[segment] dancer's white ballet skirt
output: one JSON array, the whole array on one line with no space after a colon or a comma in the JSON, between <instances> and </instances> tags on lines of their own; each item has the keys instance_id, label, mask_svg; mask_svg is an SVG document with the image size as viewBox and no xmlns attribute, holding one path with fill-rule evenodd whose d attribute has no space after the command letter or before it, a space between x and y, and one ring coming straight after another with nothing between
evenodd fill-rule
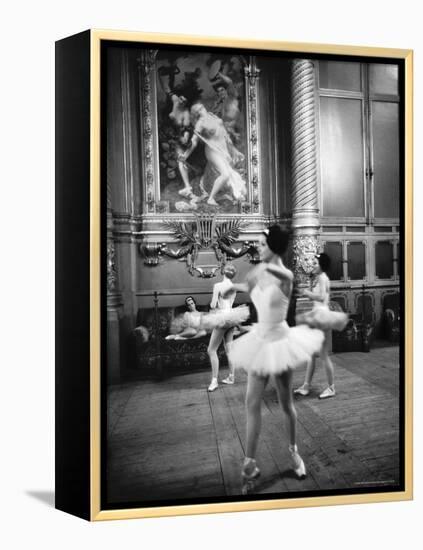
<instances>
[{"instance_id":1,"label":"dancer's white ballet skirt","mask_svg":"<svg viewBox=\"0 0 423 550\"><path fill-rule=\"evenodd\" d=\"M248 319L250 314L248 306L240 306L235 308L218 309L205 313L197 311L193 312L186 312L174 318L171 324L171 334L177 334L188 328L192 328L197 331L204 330L211 333L214 328L231 328L244 322Z\"/></svg>"},{"instance_id":2,"label":"dancer's white ballet skirt","mask_svg":"<svg viewBox=\"0 0 423 550\"><path fill-rule=\"evenodd\" d=\"M324 335L322 331L303 325L295 327L289 327L285 320L289 304L289 300L277 284L271 284L262 289L257 284L250 294L257 311L259 323L253 325L252 330L235 340L231 346L230 359L233 366L264 376L281 373L289 369L293 369L310 361L313 355L319 352L324 340Z\"/></svg>"},{"instance_id":3,"label":"dancer's white ballet skirt","mask_svg":"<svg viewBox=\"0 0 423 550\"><path fill-rule=\"evenodd\" d=\"M296 324L305 324L312 328L317 328L325 331L330 330L342 331L347 325L349 318L346 313L339 311L331 311L328 305L324 304L314 305L313 309L307 312L296 316Z\"/></svg>"},{"instance_id":4,"label":"dancer's white ballet skirt","mask_svg":"<svg viewBox=\"0 0 423 550\"><path fill-rule=\"evenodd\" d=\"M205 330L210 331L216 328L231 328L244 322L249 318L250 314L249 307L244 305L233 308L217 309L202 315L201 324L201 328Z\"/></svg>"}]
</instances>

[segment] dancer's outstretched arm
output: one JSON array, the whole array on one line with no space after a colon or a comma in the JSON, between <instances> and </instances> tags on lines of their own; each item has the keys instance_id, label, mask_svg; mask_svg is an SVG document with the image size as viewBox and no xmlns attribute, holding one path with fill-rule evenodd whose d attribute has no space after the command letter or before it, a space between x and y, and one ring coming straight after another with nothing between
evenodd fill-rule
<instances>
[{"instance_id":1,"label":"dancer's outstretched arm","mask_svg":"<svg viewBox=\"0 0 423 550\"><path fill-rule=\"evenodd\" d=\"M225 291L222 295L224 299L228 298L232 292L241 292L250 293L252 289L256 284L258 279L264 268L261 264L254 268L248 273L244 282L240 283L233 283L232 288L227 291Z\"/></svg>"},{"instance_id":2,"label":"dancer's outstretched arm","mask_svg":"<svg viewBox=\"0 0 423 550\"><path fill-rule=\"evenodd\" d=\"M283 281L288 281L292 282L294 277L292 271L290 271L287 267L279 265L269 264L266 266L266 270L273 275L279 279Z\"/></svg>"}]
</instances>

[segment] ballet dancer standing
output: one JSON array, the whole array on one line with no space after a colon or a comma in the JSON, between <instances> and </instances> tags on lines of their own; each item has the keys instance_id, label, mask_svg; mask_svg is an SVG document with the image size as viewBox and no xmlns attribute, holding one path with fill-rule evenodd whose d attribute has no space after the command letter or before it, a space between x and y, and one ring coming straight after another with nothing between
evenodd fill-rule
<instances>
[{"instance_id":1,"label":"ballet dancer standing","mask_svg":"<svg viewBox=\"0 0 423 550\"><path fill-rule=\"evenodd\" d=\"M234 330L233 326L225 326L224 323L222 327L216 326L212 331L208 348L208 353L210 360L212 371L212 379L207 391L212 392L218 388L219 359L217 353L218 348L223 340L226 354L228 358L229 374L222 382L226 384L234 384L234 372L231 363L229 353L233 338L233 334ZM210 305L211 309L218 309L223 311L232 309L236 294L232 280L236 273L236 268L232 265L227 265L224 269L223 278L222 282L214 284L212 300ZM226 299L222 296L226 293Z\"/></svg>"},{"instance_id":2,"label":"ballet dancer standing","mask_svg":"<svg viewBox=\"0 0 423 550\"><path fill-rule=\"evenodd\" d=\"M251 331L237 339L232 345L230 355L234 368L242 368L248 372L246 403L246 424L247 432L246 453L242 470L243 487L242 491L245 495L254 488L255 479L261 474L256 462L256 456L261 426L261 407L264 390L271 375L274 380L280 405L288 420L289 448L294 471L299 478L306 476L306 468L297 448L297 417L292 394L292 372L297 366L308 362L314 353L320 349L323 341L323 333L304 325L291 328L285 322L293 284L293 274L283 263L282 256L287 249L290 234L276 225L269 228L260 238L259 250L262 263L250 272L245 283L233 285L235 290L249 292L258 314L258 322Z\"/></svg>"},{"instance_id":3,"label":"ballet dancer standing","mask_svg":"<svg viewBox=\"0 0 423 550\"><path fill-rule=\"evenodd\" d=\"M324 331L325 337L322 347L319 353L321 359L324 365L328 384L327 388L319 395L320 400L335 396L334 373L333 364L329 356L329 349L331 338L331 330L343 330L348 322L348 315L342 312L334 312L329 310L330 286L330 281L327 273L330 267L330 259L327 254L322 253L316 256L315 263L313 271L316 276L312 290L303 290L302 294L313 301L313 309L305 314L297 316L297 323L305 323L312 327L319 328ZM307 366L305 378L303 385L293 391L295 395L306 396L310 393L310 385L314 374L316 363L316 359L314 356Z\"/></svg>"}]
</instances>

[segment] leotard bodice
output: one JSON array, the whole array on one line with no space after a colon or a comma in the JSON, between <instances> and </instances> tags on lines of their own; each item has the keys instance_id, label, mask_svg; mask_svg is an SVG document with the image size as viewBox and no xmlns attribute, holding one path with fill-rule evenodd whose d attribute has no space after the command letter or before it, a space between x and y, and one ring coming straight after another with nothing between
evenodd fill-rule
<instances>
[{"instance_id":1,"label":"leotard bodice","mask_svg":"<svg viewBox=\"0 0 423 550\"><path fill-rule=\"evenodd\" d=\"M272 324L278 324L284 322L287 315L289 303L289 299L277 284L272 283L263 288L261 288L258 284L251 290L251 297L257 312L259 323Z\"/></svg>"},{"instance_id":2,"label":"leotard bodice","mask_svg":"<svg viewBox=\"0 0 423 550\"><path fill-rule=\"evenodd\" d=\"M330 289L330 281L326 274L327 273L320 273L313 286L314 291L317 289L319 293L323 294L323 301L319 301L315 300L313 302L313 309L319 308L323 308L322 307L327 309L329 307Z\"/></svg>"}]
</instances>

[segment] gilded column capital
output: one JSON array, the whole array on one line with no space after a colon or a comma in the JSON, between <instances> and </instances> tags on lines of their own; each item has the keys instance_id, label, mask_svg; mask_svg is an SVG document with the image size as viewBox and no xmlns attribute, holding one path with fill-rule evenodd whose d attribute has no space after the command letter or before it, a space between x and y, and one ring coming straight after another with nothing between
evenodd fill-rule
<instances>
[{"instance_id":1,"label":"gilded column capital","mask_svg":"<svg viewBox=\"0 0 423 550\"><path fill-rule=\"evenodd\" d=\"M294 270L297 284L301 286L308 286L312 275L316 255L320 252L317 235L313 234L294 234L293 242Z\"/></svg>"}]
</instances>

